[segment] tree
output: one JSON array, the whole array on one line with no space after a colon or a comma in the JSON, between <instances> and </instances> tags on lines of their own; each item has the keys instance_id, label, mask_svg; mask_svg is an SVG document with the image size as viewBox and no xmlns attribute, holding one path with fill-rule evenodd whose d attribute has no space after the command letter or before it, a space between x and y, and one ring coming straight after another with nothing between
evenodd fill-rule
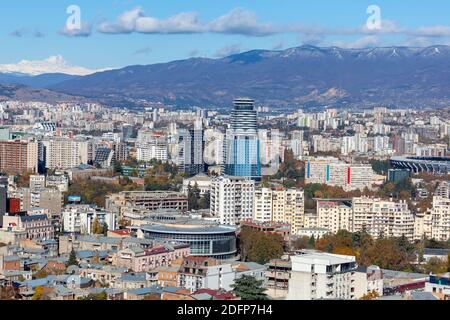
<instances>
[{"instance_id":1,"label":"tree","mask_svg":"<svg viewBox=\"0 0 450 320\"><path fill-rule=\"evenodd\" d=\"M188 186L188 204L189 210L198 210L200 206L199 205L200 198L200 193L201 193L197 183L193 186L195 187Z\"/></svg>"},{"instance_id":2,"label":"tree","mask_svg":"<svg viewBox=\"0 0 450 320\"><path fill-rule=\"evenodd\" d=\"M261 232L248 227L243 227L240 236L240 242L241 256L244 261L249 261L264 264L275 258L280 258L284 252L283 246L284 242L281 235Z\"/></svg>"},{"instance_id":3,"label":"tree","mask_svg":"<svg viewBox=\"0 0 450 320\"><path fill-rule=\"evenodd\" d=\"M312 235L309 240L308 243L309 247L311 248L315 248L316 243L316 239L315 239L314 235Z\"/></svg>"},{"instance_id":4,"label":"tree","mask_svg":"<svg viewBox=\"0 0 450 320\"><path fill-rule=\"evenodd\" d=\"M71 252L69 256L69 259L67 263L67 267L74 266L78 266L78 261L77 259L75 250L72 248Z\"/></svg>"},{"instance_id":5,"label":"tree","mask_svg":"<svg viewBox=\"0 0 450 320\"><path fill-rule=\"evenodd\" d=\"M381 296L374 290L361 297L360 300L375 300L379 298Z\"/></svg>"},{"instance_id":6,"label":"tree","mask_svg":"<svg viewBox=\"0 0 450 320\"><path fill-rule=\"evenodd\" d=\"M238 297L245 301L250 301L248 300L254 301L269 300L268 296L265 293L266 289L262 287L264 281L258 280L254 277L250 276L244 276L236 281L232 286L234 294Z\"/></svg>"},{"instance_id":7,"label":"tree","mask_svg":"<svg viewBox=\"0 0 450 320\"><path fill-rule=\"evenodd\" d=\"M103 228L99 221L97 217L96 217L93 222L92 227L92 233L97 235L99 234L103 234Z\"/></svg>"},{"instance_id":8,"label":"tree","mask_svg":"<svg viewBox=\"0 0 450 320\"><path fill-rule=\"evenodd\" d=\"M199 202L199 209L205 209L203 210L210 209L210 191L207 191L202 197Z\"/></svg>"},{"instance_id":9,"label":"tree","mask_svg":"<svg viewBox=\"0 0 450 320\"><path fill-rule=\"evenodd\" d=\"M114 164L114 172L118 174L122 174L122 166L120 162L118 161L117 160Z\"/></svg>"},{"instance_id":10,"label":"tree","mask_svg":"<svg viewBox=\"0 0 450 320\"><path fill-rule=\"evenodd\" d=\"M32 297L32 300L49 300L48 293L48 289L46 290L43 286L40 286L36 287L35 291Z\"/></svg>"}]
</instances>

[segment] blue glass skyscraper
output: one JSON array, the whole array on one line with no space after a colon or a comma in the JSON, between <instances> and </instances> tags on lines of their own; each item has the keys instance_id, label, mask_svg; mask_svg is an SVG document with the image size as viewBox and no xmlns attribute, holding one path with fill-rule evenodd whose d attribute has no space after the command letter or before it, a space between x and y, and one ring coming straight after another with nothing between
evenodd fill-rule
<instances>
[{"instance_id":1,"label":"blue glass skyscraper","mask_svg":"<svg viewBox=\"0 0 450 320\"><path fill-rule=\"evenodd\" d=\"M258 130L257 111L255 110L254 101L250 99L236 99L234 102L234 109L231 116L231 126L227 131L224 146L224 174L230 176L245 177L251 179L261 181L261 175L260 144L258 134Z\"/></svg>"}]
</instances>

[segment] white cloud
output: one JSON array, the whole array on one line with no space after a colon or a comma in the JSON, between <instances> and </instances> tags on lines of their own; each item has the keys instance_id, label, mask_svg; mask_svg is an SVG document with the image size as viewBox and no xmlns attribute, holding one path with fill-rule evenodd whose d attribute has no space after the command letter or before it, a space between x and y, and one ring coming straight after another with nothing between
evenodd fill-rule
<instances>
[{"instance_id":1,"label":"white cloud","mask_svg":"<svg viewBox=\"0 0 450 320\"><path fill-rule=\"evenodd\" d=\"M62 28L60 29L59 34L70 37L89 37L92 33L92 27L89 23L82 22L81 24L81 28L77 29L68 29L66 25Z\"/></svg>"},{"instance_id":2,"label":"white cloud","mask_svg":"<svg viewBox=\"0 0 450 320\"><path fill-rule=\"evenodd\" d=\"M439 26L425 27L419 28L414 32L412 32L412 34L423 37L446 37L450 36L450 26L437 25Z\"/></svg>"},{"instance_id":3,"label":"white cloud","mask_svg":"<svg viewBox=\"0 0 450 320\"><path fill-rule=\"evenodd\" d=\"M151 34L175 34L208 33L236 34L252 36L265 36L281 32L281 30L276 30L275 26L268 24L262 24L258 23L256 14L238 7L230 12L214 20L205 23L200 21L199 15L194 12L184 12L165 19L159 19L154 17L146 16L142 8L137 7L120 15L116 21L111 23L106 21L99 25L98 30L103 33L115 34L118 33L131 33L133 32Z\"/></svg>"},{"instance_id":4,"label":"white cloud","mask_svg":"<svg viewBox=\"0 0 450 320\"><path fill-rule=\"evenodd\" d=\"M354 49L359 49L363 48L379 46L381 43L381 41L379 37L371 35L372 36L367 36L357 39L353 41L336 41L332 42L332 45L335 46L343 48Z\"/></svg>"},{"instance_id":5,"label":"white cloud","mask_svg":"<svg viewBox=\"0 0 450 320\"><path fill-rule=\"evenodd\" d=\"M92 74L96 72L108 70L110 69L94 70L89 69L82 67L73 65L68 62L60 55L55 55L48 58L44 60L23 60L15 64L4 64L0 65L0 73L20 73L33 75L37 75L49 73L61 73L73 75L83 75L81 76Z\"/></svg>"}]
</instances>

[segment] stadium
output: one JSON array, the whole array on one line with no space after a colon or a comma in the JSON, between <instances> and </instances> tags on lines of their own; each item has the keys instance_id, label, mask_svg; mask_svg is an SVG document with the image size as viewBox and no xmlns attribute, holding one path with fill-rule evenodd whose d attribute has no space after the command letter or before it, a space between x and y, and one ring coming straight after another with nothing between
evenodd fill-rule
<instances>
[{"instance_id":1,"label":"stadium","mask_svg":"<svg viewBox=\"0 0 450 320\"><path fill-rule=\"evenodd\" d=\"M393 157L390 161L392 167L396 169L407 169L415 173L427 172L441 175L450 173L450 157Z\"/></svg>"}]
</instances>

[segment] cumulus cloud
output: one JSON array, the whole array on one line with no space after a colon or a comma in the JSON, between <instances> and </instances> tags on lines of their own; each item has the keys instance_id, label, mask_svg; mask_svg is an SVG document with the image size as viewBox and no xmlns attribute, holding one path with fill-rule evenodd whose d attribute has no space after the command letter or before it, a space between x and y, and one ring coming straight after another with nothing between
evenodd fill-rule
<instances>
[{"instance_id":1,"label":"cumulus cloud","mask_svg":"<svg viewBox=\"0 0 450 320\"><path fill-rule=\"evenodd\" d=\"M270 24L260 24L257 20L257 16L252 12L239 8L234 9L230 12L218 18L208 22L202 22L198 14L194 12L184 12L165 19L160 19L146 15L141 7L137 7L129 11L125 12L121 15L113 22L104 21L98 26L98 30L103 33L114 34L138 32L136 33L157 34L177 34L210 33L237 34L251 36L266 36L280 32L276 27Z\"/></svg>"},{"instance_id":2,"label":"cumulus cloud","mask_svg":"<svg viewBox=\"0 0 450 320\"><path fill-rule=\"evenodd\" d=\"M69 37L89 37L92 33L92 28L91 24L84 22L81 23L81 28L69 29L66 24L63 28L59 29L59 34Z\"/></svg>"},{"instance_id":3,"label":"cumulus cloud","mask_svg":"<svg viewBox=\"0 0 450 320\"><path fill-rule=\"evenodd\" d=\"M21 73L34 75L38 75L48 73L61 73L75 75L86 75L101 71L108 70L108 69L97 70L93 70L86 68L74 65L68 62L60 55L55 55L43 60L23 60L17 63L13 64L0 64L0 73Z\"/></svg>"},{"instance_id":4,"label":"cumulus cloud","mask_svg":"<svg viewBox=\"0 0 450 320\"><path fill-rule=\"evenodd\" d=\"M431 39L444 41L446 37L450 37L450 26L433 26L418 28L407 28L403 27L393 20L383 19L379 30L369 30L366 25L351 27L333 27L318 25L305 25L298 23L282 23L261 22L256 13L239 7L232 10L214 19L203 21L197 12L182 12L166 18L160 18L146 14L142 7L136 7L122 13L114 20L105 20L97 25L97 31L106 34L129 34L133 33L152 34L201 34L206 33L236 35L252 37L262 37L286 34L297 34L303 44L319 45L332 43L326 38L348 37L359 37L359 39L339 42L347 47L354 46L385 44L383 36L395 35L403 38L399 42L415 41L427 42L423 39ZM92 32L90 25L84 24L81 30L68 30L64 27L59 33L69 36L89 36ZM280 42L272 46L276 49L284 48ZM22 33L18 29L14 36L20 37Z\"/></svg>"}]
</instances>

